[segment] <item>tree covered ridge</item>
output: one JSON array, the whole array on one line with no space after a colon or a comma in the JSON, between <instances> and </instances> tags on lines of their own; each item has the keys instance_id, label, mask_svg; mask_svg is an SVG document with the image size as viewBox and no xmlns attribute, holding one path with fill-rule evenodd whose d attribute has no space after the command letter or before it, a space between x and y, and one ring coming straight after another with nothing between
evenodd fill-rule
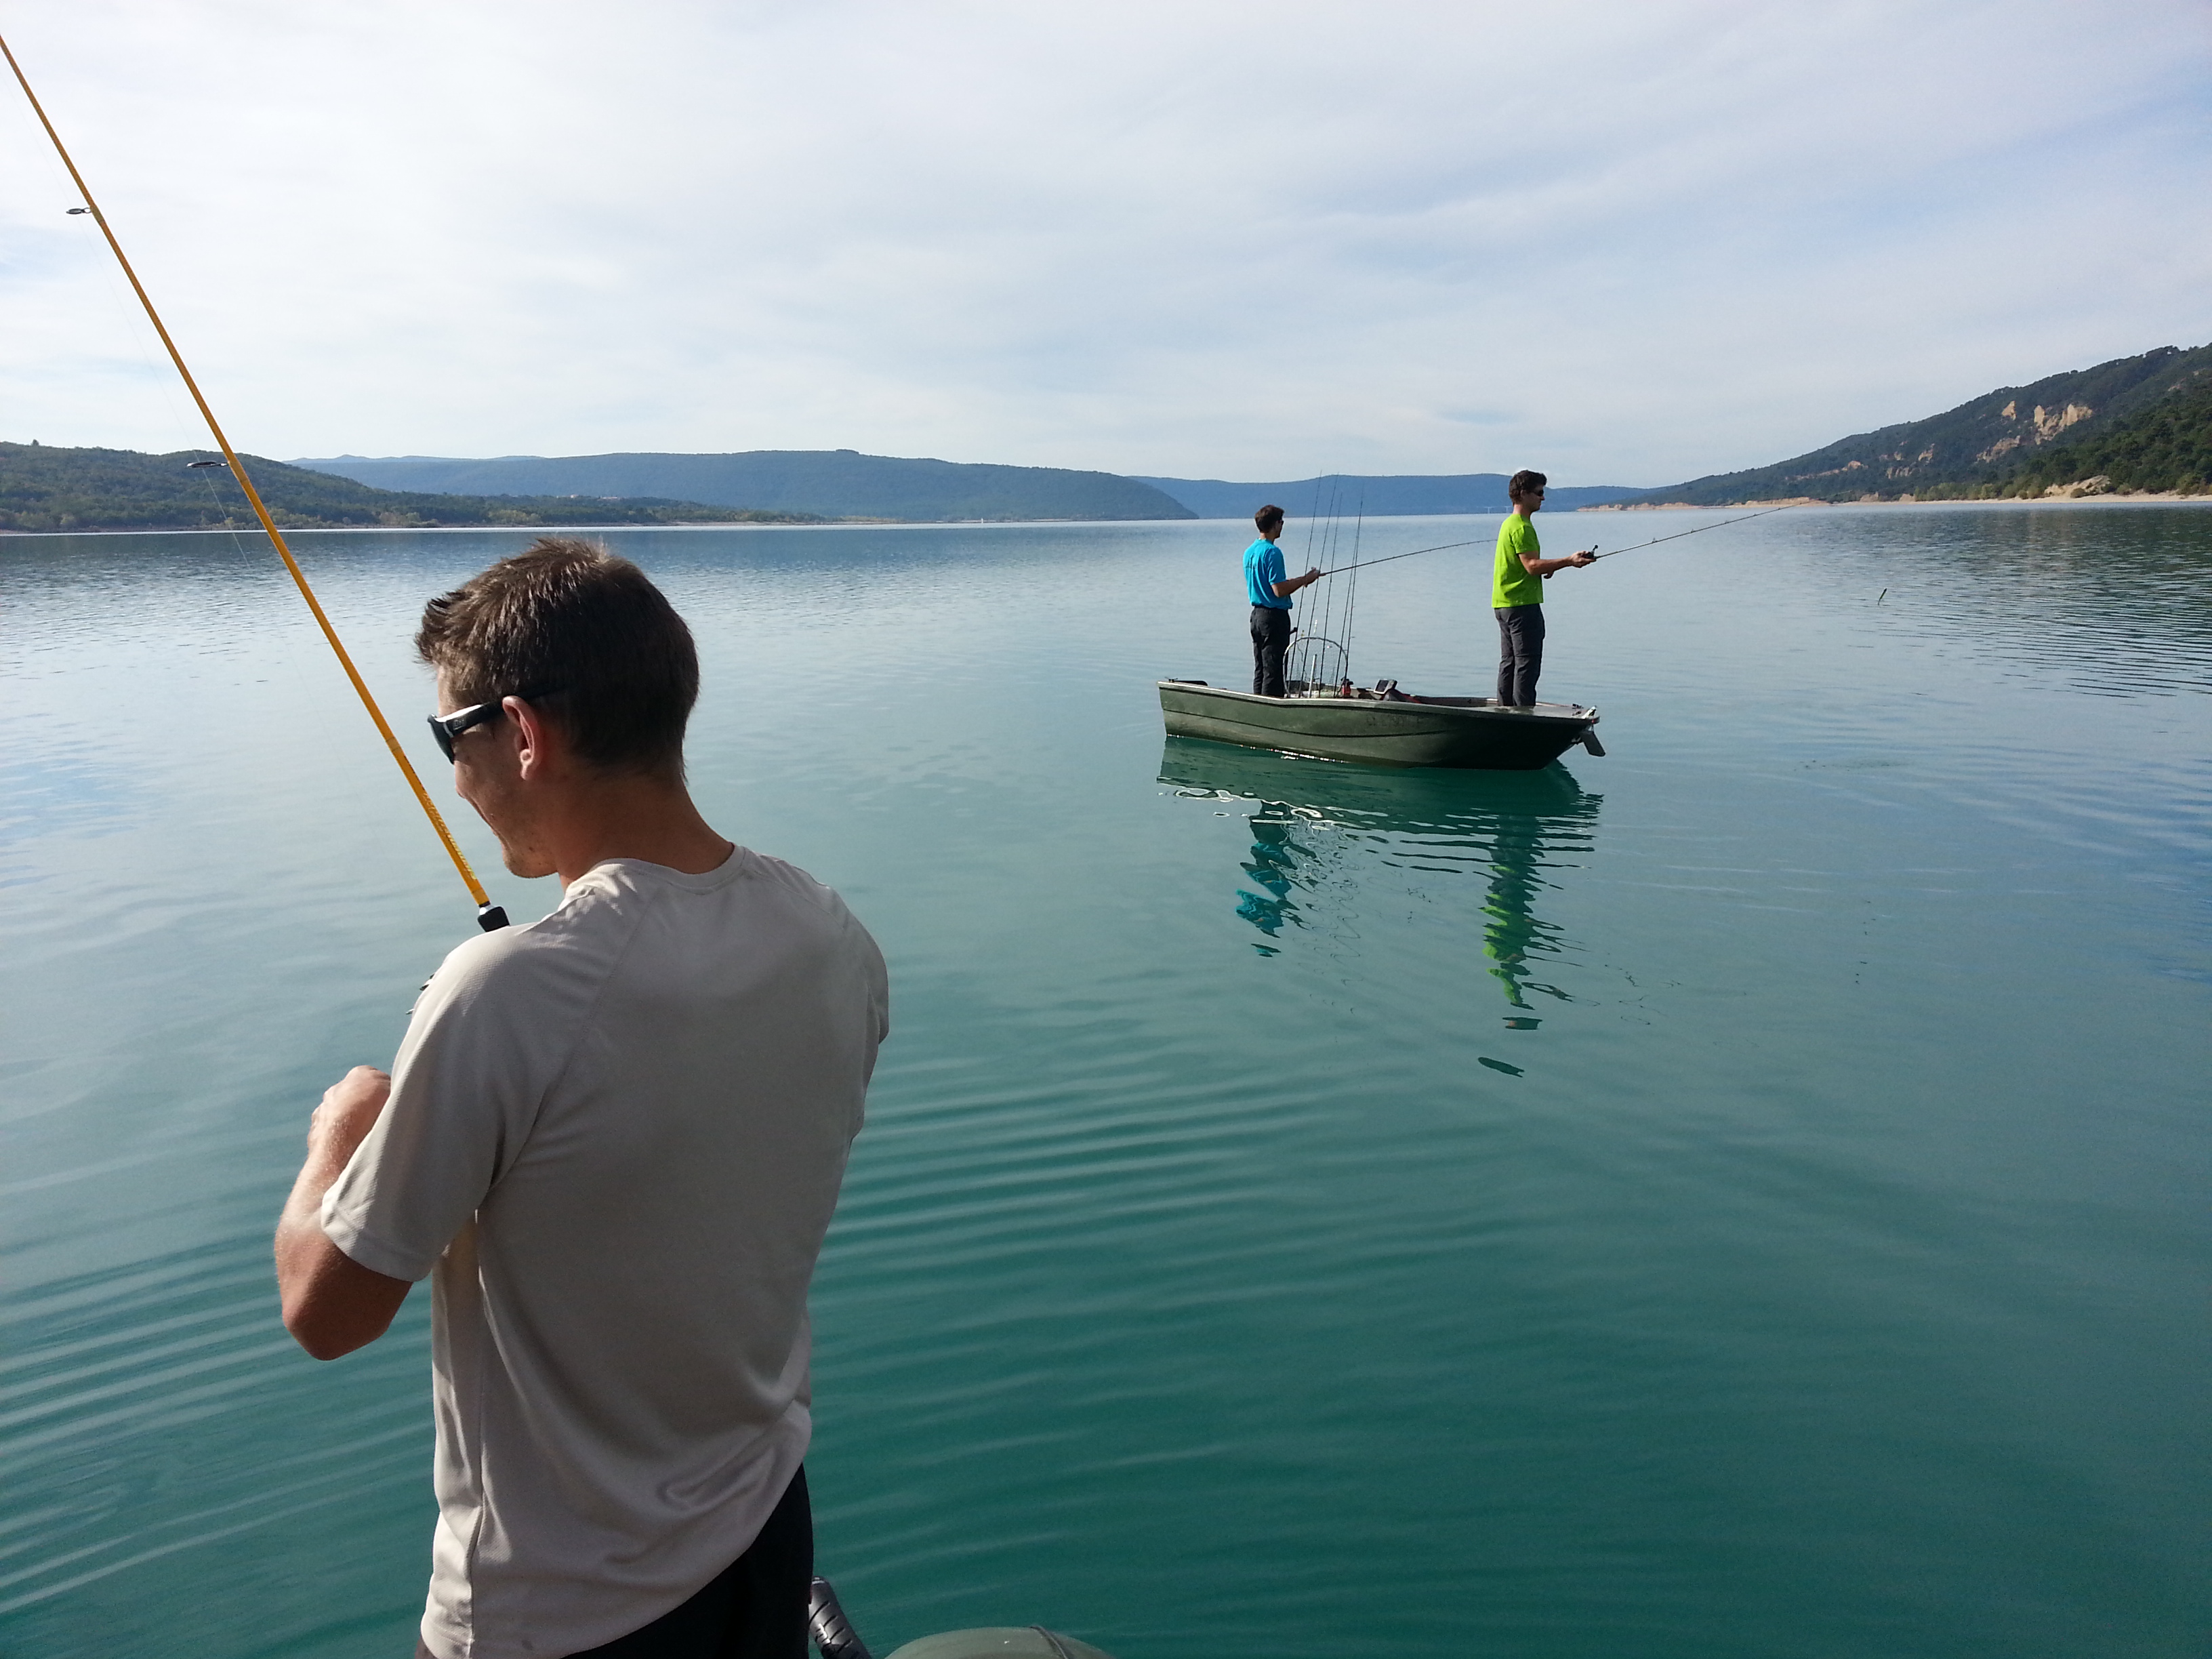
<instances>
[{"instance_id":1,"label":"tree covered ridge","mask_svg":"<svg viewBox=\"0 0 2212 1659\"><path fill-rule=\"evenodd\" d=\"M1939 486L1923 493L1927 499L1984 499L2033 496L2073 486L2089 495L2115 490L2212 495L2212 370L2201 370L2190 383L2172 388L2156 403L2089 437L2055 446L2002 477L1970 486Z\"/></svg>"},{"instance_id":2,"label":"tree covered ridge","mask_svg":"<svg viewBox=\"0 0 2212 1659\"><path fill-rule=\"evenodd\" d=\"M0 529L37 532L258 527L251 507L226 467L191 467L191 461L221 461L215 450L191 450L158 455L125 450L0 442ZM479 496L386 490L262 457L240 455L241 461L279 528L574 526L821 521L814 515L709 505L656 498L609 501L565 496Z\"/></svg>"},{"instance_id":3,"label":"tree covered ridge","mask_svg":"<svg viewBox=\"0 0 2212 1659\"><path fill-rule=\"evenodd\" d=\"M1639 502L1708 505L1790 498L1823 500L1984 498L2032 493L2095 475L2097 467L2068 471L2091 445L2160 415L2170 400L2189 401L2212 382L2212 344L2188 349L2169 347L1987 393L1936 416L1848 437L1819 450L1762 468L1711 476L1643 494ZM2166 481L2113 487L2173 489L2183 477L2208 476L2202 455L2195 465L2169 448L2164 471L2141 474Z\"/></svg>"},{"instance_id":4,"label":"tree covered ridge","mask_svg":"<svg viewBox=\"0 0 2212 1659\"><path fill-rule=\"evenodd\" d=\"M1137 479L1101 471L862 454L857 452L766 450L719 453L635 452L567 456L511 456L471 459L428 456L300 458L296 465L384 489L495 495L578 494L605 497L655 497L842 517L917 522L1162 520L1194 516L1171 495Z\"/></svg>"}]
</instances>

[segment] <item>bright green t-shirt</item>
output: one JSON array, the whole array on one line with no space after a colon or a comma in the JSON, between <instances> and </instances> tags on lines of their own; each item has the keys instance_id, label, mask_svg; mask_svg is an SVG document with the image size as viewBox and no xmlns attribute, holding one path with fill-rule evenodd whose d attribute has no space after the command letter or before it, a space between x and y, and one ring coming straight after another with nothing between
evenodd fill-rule
<instances>
[{"instance_id":1,"label":"bright green t-shirt","mask_svg":"<svg viewBox=\"0 0 2212 1659\"><path fill-rule=\"evenodd\" d=\"M1522 556L1540 556L1540 548L1534 522L1517 513L1508 514L1498 538L1493 589L1494 608L1543 603L1543 579L1527 569L1521 561Z\"/></svg>"}]
</instances>

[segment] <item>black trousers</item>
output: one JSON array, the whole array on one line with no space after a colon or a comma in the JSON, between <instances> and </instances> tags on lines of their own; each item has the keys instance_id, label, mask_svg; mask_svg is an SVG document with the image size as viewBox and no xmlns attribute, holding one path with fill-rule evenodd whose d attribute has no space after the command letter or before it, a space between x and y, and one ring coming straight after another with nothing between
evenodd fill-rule
<instances>
[{"instance_id":1,"label":"black trousers","mask_svg":"<svg viewBox=\"0 0 2212 1659\"><path fill-rule=\"evenodd\" d=\"M802 1465L752 1545L733 1564L687 1601L635 1632L571 1659L808 1659L808 1616L813 1568L813 1540L810 1500Z\"/></svg>"},{"instance_id":2,"label":"black trousers","mask_svg":"<svg viewBox=\"0 0 2212 1659\"><path fill-rule=\"evenodd\" d=\"M1253 690L1255 694L1279 697L1285 695L1284 659L1292 631L1289 610L1255 605L1250 614L1255 667Z\"/></svg>"},{"instance_id":3,"label":"black trousers","mask_svg":"<svg viewBox=\"0 0 2212 1659\"><path fill-rule=\"evenodd\" d=\"M1504 705L1527 707L1536 702L1536 690L1541 665L1546 627L1540 603L1493 608L1500 632L1500 655L1495 701Z\"/></svg>"}]
</instances>

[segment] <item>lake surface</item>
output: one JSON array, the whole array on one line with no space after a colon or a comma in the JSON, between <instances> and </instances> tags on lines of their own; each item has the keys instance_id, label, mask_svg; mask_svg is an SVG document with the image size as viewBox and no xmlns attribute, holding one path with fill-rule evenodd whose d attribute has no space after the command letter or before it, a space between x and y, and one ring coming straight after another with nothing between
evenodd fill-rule
<instances>
[{"instance_id":1,"label":"lake surface","mask_svg":"<svg viewBox=\"0 0 2212 1659\"><path fill-rule=\"evenodd\" d=\"M818 1559L878 1654L932 1629L1039 1621L1133 1658L2203 1656L2212 1634L2207 1079L2212 1042L2212 510L2154 507L1795 510L1556 578L1545 695L1601 706L1608 754L1527 775L1401 775L1162 738L1153 678L1249 675L1236 524L608 533L665 586L699 635L707 680L690 748L696 789L719 827L840 887L887 951L896 1024L816 1289ZM426 1294L374 1348L326 1367L298 1353L276 1322L267 1243L320 1090L355 1061L388 1062L416 986L472 926L471 906L270 554L222 537L0 539L5 1054L0 1651L15 1659L398 1659L421 1607L429 1525ZM527 919L556 894L506 876L421 732L430 694L405 644L422 602L527 537L398 532L298 538L323 597L499 900ZM1495 647L1484 546L1396 562L1361 576L1352 672L1433 692L1486 692ZM1619 546L1705 520L1676 514L1547 518L1552 544ZM1494 519L1370 524L1364 556L1494 535Z\"/></svg>"}]
</instances>

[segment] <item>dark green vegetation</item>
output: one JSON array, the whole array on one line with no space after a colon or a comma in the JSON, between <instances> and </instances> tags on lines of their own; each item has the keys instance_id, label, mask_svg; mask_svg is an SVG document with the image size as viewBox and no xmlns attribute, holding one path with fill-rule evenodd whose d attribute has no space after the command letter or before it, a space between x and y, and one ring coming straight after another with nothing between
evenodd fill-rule
<instances>
[{"instance_id":1,"label":"dark green vegetation","mask_svg":"<svg viewBox=\"0 0 2212 1659\"><path fill-rule=\"evenodd\" d=\"M2212 475L2212 344L2187 350L2169 347L1988 393L1937 416L1846 438L1826 447L1767 467L1708 477L1643 494L1636 502L1716 505L1792 498L1820 500L1994 498L2040 494L2052 486L2094 480L2090 494L2110 489L2207 492Z\"/></svg>"},{"instance_id":2,"label":"dark green vegetation","mask_svg":"<svg viewBox=\"0 0 2212 1659\"><path fill-rule=\"evenodd\" d=\"M1368 517L1432 514L1503 514L1510 509L1505 473L1463 475L1326 476L1302 480L1250 483L1165 477L1140 477L1134 481L1158 488L1200 518L1247 519L1262 504L1278 504L1293 516L1364 514ZM1553 486L1547 500L1554 509L1593 506L1639 496L1637 489L1611 486Z\"/></svg>"},{"instance_id":3,"label":"dark green vegetation","mask_svg":"<svg viewBox=\"0 0 2212 1659\"><path fill-rule=\"evenodd\" d=\"M2087 483L2087 494L2106 491L2174 491L2189 495L2212 495L2212 373L2200 370L2192 383L2173 389L2158 401L2090 437L2056 446L2031 459L2000 483L1942 490L1942 495L1961 497L2039 495L2051 487Z\"/></svg>"},{"instance_id":4,"label":"dark green vegetation","mask_svg":"<svg viewBox=\"0 0 2212 1659\"><path fill-rule=\"evenodd\" d=\"M220 459L216 451L193 450L158 456L131 451L0 442L0 529L31 532L255 527L256 520L242 492L224 466L191 468L190 462ZM240 457L276 523L282 528L363 526L635 526L691 522L809 522L809 515L715 506L670 499L588 500L552 495L499 497L395 492L252 455Z\"/></svg>"},{"instance_id":5,"label":"dark green vegetation","mask_svg":"<svg viewBox=\"0 0 2212 1659\"><path fill-rule=\"evenodd\" d=\"M626 453L552 458L515 456L481 459L421 457L310 459L298 465L389 489L462 490L486 494L570 494L617 497L660 496L826 516L925 522L963 521L1180 520L1194 516L1189 509L1148 484L1109 473L871 456L841 449L830 452L750 452L722 454Z\"/></svg>"}]
</instances>

